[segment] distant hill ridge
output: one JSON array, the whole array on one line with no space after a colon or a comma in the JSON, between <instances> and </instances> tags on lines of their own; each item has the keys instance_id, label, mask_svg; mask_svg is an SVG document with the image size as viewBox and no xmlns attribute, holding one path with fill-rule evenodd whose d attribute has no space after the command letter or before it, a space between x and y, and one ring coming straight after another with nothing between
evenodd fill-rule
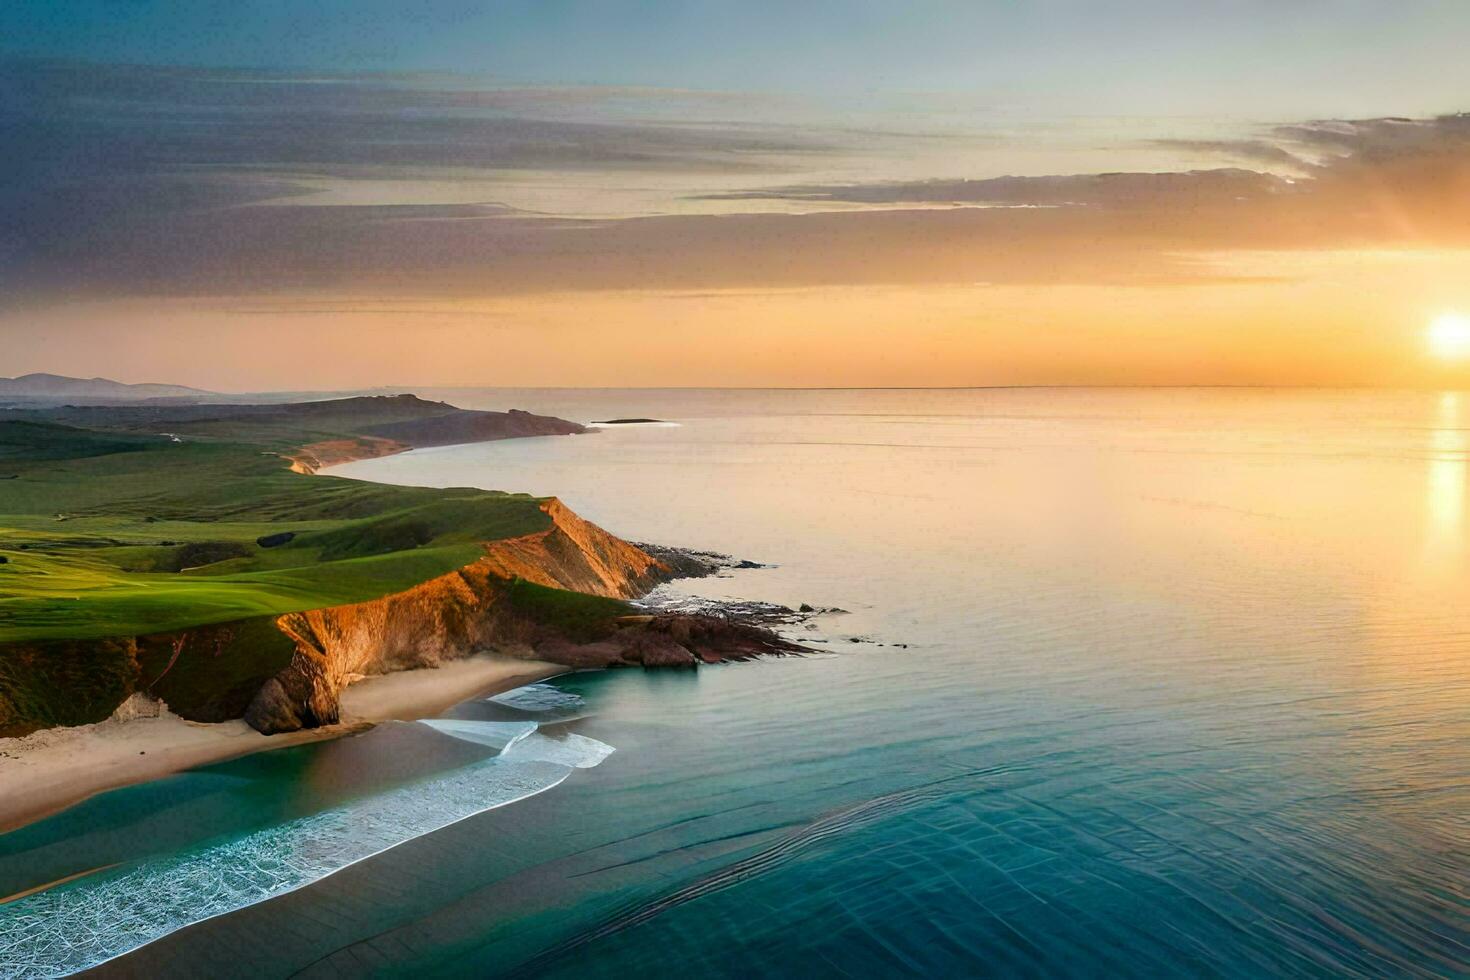
<instances>
[{"instance_id":1,"label":"distant hill ridge","mask_svg":"<svg viewBox=\"0 0 1470 980\"><path fill-rule=\"evenodd\" d=\"M130 384L100 377L85 379L45 373L31 373L13 378L0 378L0 397L14 397L36 399L98 399L125 401L159 398L208 396L214 393L205 390L181 385L145 383Z\"/></svg>"},{"instance_id":2,"label":"distant hill ridge","mask_svg":"<svg viewBox=\"0 0 1470 980\"><path fill-rule=\"evenodd\" d=\"M0 460L6 456L6 442L19 438L15 424L47 423L98 432L254 443L279 450L305 470L417 448L534 436L578 434L587 431L581 424L513 409L506 412L468 410L407 394L362 396L306 402L261 404L222 402L209 399L164 398L93 404L34 400L0 407Z\"/></svg>"}]
</instances>

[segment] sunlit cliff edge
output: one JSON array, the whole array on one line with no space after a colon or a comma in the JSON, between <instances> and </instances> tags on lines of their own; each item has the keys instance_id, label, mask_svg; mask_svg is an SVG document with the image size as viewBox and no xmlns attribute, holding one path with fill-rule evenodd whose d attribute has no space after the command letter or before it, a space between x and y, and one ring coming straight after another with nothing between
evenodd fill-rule
<instances>
[{"instance_id":1,"label":"sunlit cliff edge","mask_svg":"<svg viewBox=\"0 0 1470 980\"><path fill-rule=\"evenodd\" d=\"M705 616L645 613L626 603L676 574L667 564L577 516L560 501L471 490L392 487L313 474L320 466L452 441L579 432L581 426L525 413L463 413L448 406L391 398L263 415L254 410L233 416L191 408L180 417L62 413L66 428L53 417L0 420L0 476L0 513L11 512L0 535L0 737L103 720L135 692L160 699L185 720L211 723L240 717L267 734L336 724L343 688L362 677L435 666L482 652L582 668L615 666L680 667L798 650L769 631ZM187 431L187 441L168 431L162 443L138 433L166 425ZM308 417L292 449L282 441Z\"/></svg>"},{"instance_id":2,"label":"sunlit cliff edge","mask_svg":"<svg viewBox=\"0 0 1470 980\"><path fill-rule=\"evenodd\" d=\"M481 559L410 589L367 602L290 614L277 618L276 627L295 644L289 665L265 682L243 715L256 730L269 733L336 723L339 719L338 695L347 684L360 676L434 666L478 652L489 651L581 668L619 666L686 667L798 650L765 630L706 617L679 615L639 615L615 602L588 601L592 596L610 600L636 598L671 576L668 567L641 550L582 519L554 497L541 504L553 524L547 530L487 544Z\"/></svg>"}]
</instances>

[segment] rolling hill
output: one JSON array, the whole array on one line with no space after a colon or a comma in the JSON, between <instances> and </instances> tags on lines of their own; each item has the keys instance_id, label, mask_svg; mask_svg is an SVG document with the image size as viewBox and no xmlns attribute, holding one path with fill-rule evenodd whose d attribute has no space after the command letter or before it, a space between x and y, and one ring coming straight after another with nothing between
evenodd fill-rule
<instances>
[{"instance_id":1,"label":"rolling hill","mask_svg":"<svg viewBox=\"0 0 1470 980\"><path fill-rule=\"evenodd\" d=\"M108 403L137 401L164 398L198 398L214 394L205 390L186 386L167 384L128 384L100 377L84 379L45 373L32 373L13 378L0 378L0 400L56 402L62 401Z\"/></svg>"}]
</instances>

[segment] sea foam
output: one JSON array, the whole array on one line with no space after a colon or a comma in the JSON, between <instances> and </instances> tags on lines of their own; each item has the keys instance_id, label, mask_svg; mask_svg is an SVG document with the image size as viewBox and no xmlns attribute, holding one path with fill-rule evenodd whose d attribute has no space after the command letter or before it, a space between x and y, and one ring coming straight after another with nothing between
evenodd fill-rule
<instances>
[{"instance_id":1,"label":"sea foam","mask_svg":"<svg viewBox=\"0 0 1470 980\"><path fill-rule=\"evenodd\" d=\"M514 761L531 761L546 762L582 769L595 767L615 751L612 746L592 738L572 733L556 736L549 736L538 733L518 742L509 754Z\"/></svg>"},{"instance_id":2,"label":"sea foam","mask_svg":"<svg viewBox=\"0 0 1470 980\"><path fill-rule=\"evenodd\" d=\"M485 699L489 702L525 711L547 711L577 709L585 706L584 698L576 694L564 691L550 684L537 683L520 687Z\"/></svg>"},{"instance_id":3,"label":"sea foam","mask_svg":"<svg viewBox=\"0 0 1470 980\"><path fill-rule=\"evenodd\" d=\"M419 723L453 737L498 749L503 753L520 741L536 732L538 725L534 722L497 722L449 719L423 719Z\"/></svg>"},{"instance_id":4,"label":"sea foam","mask_svg":"<svg viewBox=\"0 0 1470 980\"><path fill-rule=\"evenodd\" d=\"M537 736L535 723L462 722L436 719L424 723L454 736L501 748L500 755L224 842L215 842L65 884L0 907L0 977L29 979L65 976L125 954L187 926L294 891L398 845L478 814L551 789L577 768L596 766L614 748L584 736Z\"/></svg>"},{"instance_id":5,"label":"sea foam","mask_svg":"<svg viewBox=\"0 0 1470 980\"><path fill-rule=\"evenodd\" d=\"M441 732L463 740L500 748L502 757L514 762L547 762L572 768L593 768L614 752L613 747L598 740L572 733L549 736L538 731L535 723L516 723L447 719L428 719L420 722Z\"/></svg>"}]
</instances>

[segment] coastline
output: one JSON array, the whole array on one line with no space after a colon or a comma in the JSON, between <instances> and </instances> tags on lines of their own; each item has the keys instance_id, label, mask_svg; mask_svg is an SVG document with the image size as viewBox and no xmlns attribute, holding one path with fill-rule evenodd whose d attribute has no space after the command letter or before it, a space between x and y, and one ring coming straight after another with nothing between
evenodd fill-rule
<instances>
[{"instance_id":1,"label":"coastline","mask_svg":"<svg viewBox=\"0 0 1470 980\"><path fill-rule=\"evenodd\" d=\"M102 792L160 779L186 770L247 755L362 732L383 721L428 718L470 698L497 693L573 670L622 665L677 668L798 651L799 647L762 630L711 618L645 615L619 619L620 643L576 643L563 638L551 661L482 653L385 673L343 674L347 685L331 692L340 709L334 724L268 731L241 718L211 723L188 720L167 710L166 701L135 694L104 720L91 724L45 728L0 742L0 833L6 833L64 810ZM661 561L577 518L553 497L540 508L552 518L552 531L563 535L569 548L548 550L542 533L495 542L509 548L491 571L507 579L546 580L547 586L603 596L646 591L648 567ZM298 644L307 636L339 645L354 631L382 632L385 617L438 598L435 578L409 590L360 603L290 614L300 620L289 634ZM400 453L417 447L383 440L334 442L330 461L315 453L310 463L286 455L297 473L314 476L342 463ZM434 637L458 650L495 649L474 631L445 632L441 621ZM462 602L470 585L463 569L454 572L450 600ZM426 638L410 631L392 641L417 648ZM333 615L343 621L317 623L311 618ZM371 665L353 663L344 670L373 670ZM565 551L577 555L582 563L570 562Z\"/></svg>"},{"instance_id":2,"label":"coastline","mask_svg":"<svg viewBox=\"0 0 1470 980\"><path fill-rule=\"evenodd\" d=\"M6 833L62 811L100 793L163 778L189 769L261 752L340 737L370 729L376 723L392 720L413 720L438 714L459 702L504 691L566 672L567 667L538 661L476 655L439 666L366 677L348 686L342 696L343 721L336 725L269 736L258 733L241 719L213 724L190 722L165 711L153 717L112 718L94 725L46 729L21 738L0 739L0 784L7 790L0 798L0 833Z\"/></svg>"},{"instance_id":3,"label":"coastline","mask_svg":"<svg viewBox=\"0 0 1470 980\"><path fill-rule=\"evenodd\" d=\"M567 666L529 659L477 654L435 665L361 677L341 691L341 720L337 724L266 735L254 729L242 718L216 723L191 722L167 710L166 702L145 700L140 705L125 701L110 718L93 724L44 728L21 737L0 738L0 783L7 790L0 798L0 835L56 814L104 792L161 779L194 768L253 754L364 732L381 721L408 721L434 716L463 701L505 691L569 671ZM410 451L414 445L387 439L344 439L280 454L294 472L313 476L335 465Z\"/></svg>"}]
</instances>

